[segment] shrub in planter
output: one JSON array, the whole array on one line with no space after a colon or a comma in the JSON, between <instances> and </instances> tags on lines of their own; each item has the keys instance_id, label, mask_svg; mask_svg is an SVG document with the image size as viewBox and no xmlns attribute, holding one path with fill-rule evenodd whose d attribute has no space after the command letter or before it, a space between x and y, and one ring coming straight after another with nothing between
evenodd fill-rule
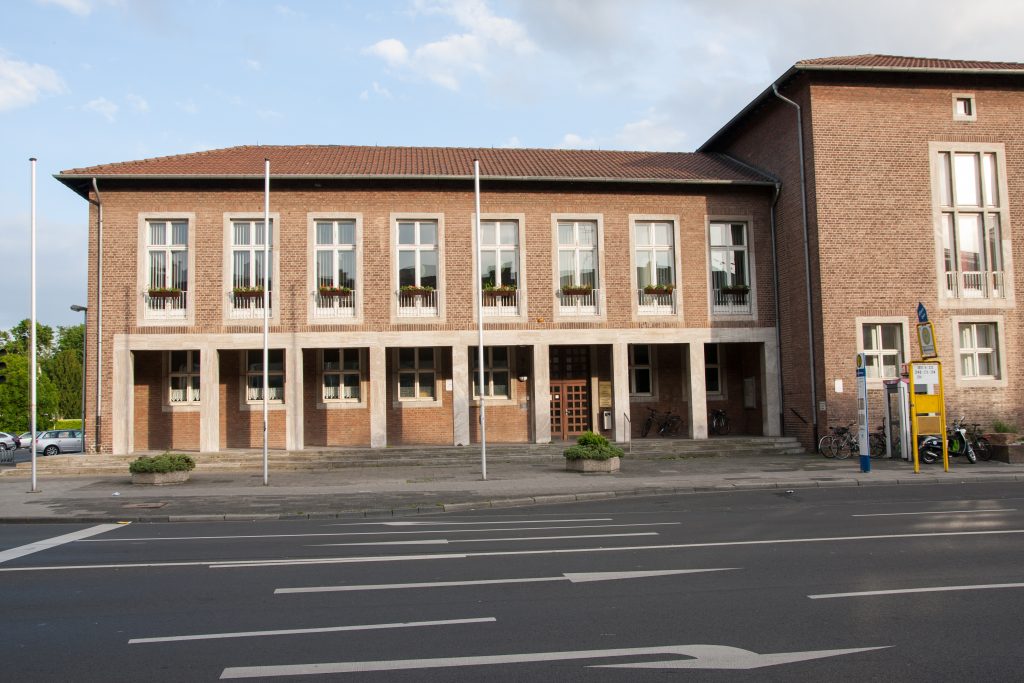
<instances>
[{"instance_id":1,"label":"shrub in planter","mask_svg":"<svg viewBox=\"0 0 1024 683\"><path fill-rule=\"evenodd\" d=\"M577 440L577 444L566 449L563 453L566 460L566 470L589 472L597 471L610 472L619 470L619 460L624 454L623 450L609 442L606 438L593 432L584 432Z\"/></svg>"},{"instance_id":2,"label":"shrub in planter","mask_svg":"<svg viewBox=\"0 0 1024 683\"><path fill-rule=\"evenodd\" d=\"M175 298L181 295L182 291L180 288L166 287L152 287L148 289L148 295L152 298Z\"/></svg>"},{"instance_id":3,"label":"shrub in planter","mask_svg":"<svg viewBox=\"0 0 1024 683\"><path fill-rule=\"evenodd\" d=\"M643 288L644 293L650 295L662 295L671 294L674 289L674 285L670 284L648 284Z\"/></svg>"},{"instance_id":4,"label":"shrub in planter","mask_svg":"<svg viewBox=\"0 0 1024 683\"><path fill-rule=\"evenodd\" d=\"M404 285L406 286L401 286L399 290L401 294L411 296L424 296L428 295L434 291L434 288L430 286L426 286Z\"/></svg>"},{"instance_id":5,"label":"shrub in planter","mask_svg":"<svg viewBox=\"0 0 1024 683\"><path fill-rule=\"evenodd\" d=\"M143 456L132 461L129 465L133 483L158 484L178 483L188 480L190 470L195 469L195 462L192 457L182 454L166 453L158 456L150 457Z\"/></svg>"},{"instance_id":6,"label":"shrub in planter","mask_svg":"<svg viewBox=\"0 0 1024 683\"><path fill-rule=\"evenodd\" d=\"M324 297L339 297L351 295L353 290L351 288L342 286L334 287L336 286L320 286L318 289L320 295Z\"/></svg>"},{"instance_id":7,"label":"shrub in planter","mask_svg":"<svg viewBox=\"0 0 1024 683\"><path fill-rule=\"evenodd\" d=\"M235 297L246 298L262 298L264 294L264 289L261 287L236 287L232 290Z\"/></svg>"},{"instance_id":8,"label":"shrub in planter","mask_svg":"<svg viewBox=\"0 0 1024 683\"><path fill-rule=\"evenodd\" d=\"M592 285L569 285L561 287L562 295L573 296L586 296L591 294L593 290Z\"/></svg>"}]
</instances>

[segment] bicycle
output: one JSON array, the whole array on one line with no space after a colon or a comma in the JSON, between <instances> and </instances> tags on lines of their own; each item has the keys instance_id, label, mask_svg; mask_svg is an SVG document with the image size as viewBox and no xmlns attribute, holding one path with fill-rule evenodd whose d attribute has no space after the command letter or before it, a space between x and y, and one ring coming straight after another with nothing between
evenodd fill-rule
<instances>
[{"instance_id":1,"label":"bicycle","mask_svg":"<svg viewBox=\"0 0 1024 683\"><path fill-rule=\"evenodd\" d=\"M667 410L663 415L653 408L647 408L649 414L641 427L641 437L647 437L653 427L657 424L657 432L658 436L673 436L678 434L684 425L682 417L678 415L673 415L671 410Z\"/></svg>"},{"instance_id":2,"label":"bicycle","mask_svg":"<svg viewBox=\"0 0 1024 683\"><path fill-rule=\"evenodd\" d=\"M851 455L859 452L859 443L852 429L852 424L839 427L832 427L832 434L823 436L819 441L819 451L826 457L838 459L846 459Z\"/></svg>"},{"instance_id":3,"label":"bicycle","mask_svg":"<svg viewBox=\"0 0 1024 683\"><path fill-rule=\"evenodd\" d=\"M991 460L992 456L992 450L991 445L980 429L981 425L977 423L973 423L967 430L967 437L974 451L979 459L985 461Z\"/></svg>"},{"instance_id":4,"label":"bicycle","mask_svg":"<svg viewBox=\"0 0 1024 683\"><path fill-rule=\"evenodd\" d=\"M869 445L870 457L875 458L880 458L886 456L886 448L885 427L884 423L879 426L878 430L869 434ZM895 454L895 446L894 451Z\"/></svg>"},{"instance_id":5,"label":"bicycle","mask_svg":"<svg viewBox=\"0 0 1024 683\"><path fill-rule=\"evenodd\" d=\"M723 436L729 433L730 429L730 421L724 409L716 409L711 411L710 427L712 432L717 435Z\"/></svg>"}]
</instances>

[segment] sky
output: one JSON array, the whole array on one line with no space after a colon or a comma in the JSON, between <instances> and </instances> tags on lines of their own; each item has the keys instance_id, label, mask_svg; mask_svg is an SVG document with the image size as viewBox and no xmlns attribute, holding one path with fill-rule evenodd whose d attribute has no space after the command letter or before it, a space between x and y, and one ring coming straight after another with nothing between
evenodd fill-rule
<instances>
[{"instance_id":1,"label":"sky","mask_svg":"<svg viewBox=\"0 0 1024 683\"><path fill-rule=\"evenodd\" d=\"M693 151L774 80L800 59L871 53L938 58L1023 61L1024 3L996 0L860 0L846 3L827 0L151 0L6 0L0 36L0 329L30 317L30 157L37 157L37 319L53 326L82 322L68 307L85 303L87 203L51 177L64 169L249 144L310 144L562 148Z\"/></svg>"}]
</instances>

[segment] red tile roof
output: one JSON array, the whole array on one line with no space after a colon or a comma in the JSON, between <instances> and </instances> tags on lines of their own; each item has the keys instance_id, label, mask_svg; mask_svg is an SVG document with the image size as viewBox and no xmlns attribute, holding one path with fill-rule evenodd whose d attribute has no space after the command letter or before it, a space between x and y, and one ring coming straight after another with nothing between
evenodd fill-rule
<instances>
[{"instance_id":1,"label":"red tile roof","mask_svg":"<svg viewBox=\"0 0 1024 683\"><path fill-rule=\"evenodd\" d=\"M965 60L938 59L870 54L865 55L830 57L798 61L794 66L798 69L833 68L868 69L886 71L920 70L929 71L1024 71L1024 63Z\"/></svg>"},{"instance_id":2,"label":"red tile roof","mask_svg":"<svg viewBox=\"0 0 1024 683\"><path fill-rule=\"evenodd\" d=\"M480 159L481 178L523 180L571 180L697 183L768 183L768 178L719 154L535 149L336 146L332 145L300 145L296 146L245 146L66 170L56 176L70 185L84 178L206 177L215 178L263 177L265 158L270 160L272 177L341 178L472 178L473 160Z\"/></svg>"}]
</instances>

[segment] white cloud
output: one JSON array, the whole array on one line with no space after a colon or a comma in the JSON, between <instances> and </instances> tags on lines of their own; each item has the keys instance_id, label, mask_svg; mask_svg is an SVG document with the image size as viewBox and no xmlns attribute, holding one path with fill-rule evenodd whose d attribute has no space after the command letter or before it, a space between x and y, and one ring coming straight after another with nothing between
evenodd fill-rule
<instances>
[{"instance_id":1,"label":"white cloud","mask_svg":"<svg viewBox=\"0 0 1024 683\"><path fill-rule=\"evenodd\" d=\"M306 16L301 12L296 10L289 6L281 4L275 5L275 11L282 16L297 17L301 18Z\"/></svg>"},{"instance_id":2,"label":"white cloud","mask_svg":"<svg viewBox=\"0 0 1024 683\"><path fill-rule=\"evenodd\" d=\"M247 67L252 70L257 71L261 70L262 66L261 61L254 59L247 59L243 61Z\"/></svg>"},{"instance_id":3,"label":"white cloud","mask_svg":"<svg viewBox=\"0 0 1024 683\"><path fill-rule=\"evenodd\" d=\"M109 123L113 123L116 119L116 115L119 110L118 105L108 100L104 97L97 97L81 107L85 110L94 112L104 117Z\"/></svg>"},{"instance_id":4,"label":"white cloud","mask_svg":"<svg viewBox=\"0 0 1024 683\"><path fill-rule=\"evenodd\" d=\"M612 146L619 149L649 151L676 151L682 149L683 145L687 140L687 134L675 126L669 117L651 110L640 120L627 123L614 138Z\"/></svg>"},{"instance_id":5,"label":"white cloud","mask_svg":"<svg viewBox=\"0 0 1024 683\"><path fill-rule=\"evenodd\" d=\"M185 100L176 102L177 107L188 114L196 114L199 112L199 108L197 104L190 98Z\"/></svg>"},{"instance_id":6,"label":"white cloud","mask_svg":"<svg viewBox=\"0 0 1024 683\"><path fill-rule=\"evenodd\" d=\"M147 112L150 108L148 102L141 96L133 94L129 94L124 97L136 111L143 112Z\"/></svg>"},{"instance_id":7,"label":"white cloud","mask_svg":"<svg viewBox=\"0 0 1024 683\"><path fill-rule=\"evenodd\" d=\"M402 42L396 39L386 39L378 42L366 49L365 53L380 57L391 66L404 66L408 60L408 50Z\"/></svg>"},{"instance_id":8,"label":"white cloud","mask_svg":"<svg viewBox=\"0 0 1024 683\"><path fill-rule=\"evenodd\" d=\"M92 3L87 0L34 0L38 5L56 5L70 12L79 16L86 16L90 14L93 8Z\"/></svg>"},{"instance_id":9,"label":"white cloud","mask_svg":"<svg viewBox=\"0 0 1024 683\"><path fill-rule=\"evenodd\" d=\"M522 144L517 136L514 135L499 146L502 148L518 148L522 147Z\"/></svg>"},{"instance_id":10,"label":"white cloud","mask_svg":"<svg viewBox=\"0 0 1024 683\"><path fill-rule=\"evenodd\" d=\"M578 149L591 149L597 146L595 138L585 138L575 133L568 133L563 136L562 142L558 145L559 148Z\"/></svg>"},{"instance_id":11,"label":"white cloud","mask_svg":"<svg viewBox=\"0 0 1024 683\"><path fill-rule=\"evenodd\" d=\"M65 92L65 85L55 71L49 67L42 65L10 60L0 55L0 111L12 109L33 104L43 93L59 94Z\"/></svg>"},{"instance_id":12,"label":"white cloud","mask_svg":"<svg viewBox=\"0 0 1024 683\"><path fill-rule=\"evenodd\" d=\"M280 119L284 117L283 114L274 110L257 110L257 115L261 118L265 120L272 119Z\"/></svg>"}]
</instances>

